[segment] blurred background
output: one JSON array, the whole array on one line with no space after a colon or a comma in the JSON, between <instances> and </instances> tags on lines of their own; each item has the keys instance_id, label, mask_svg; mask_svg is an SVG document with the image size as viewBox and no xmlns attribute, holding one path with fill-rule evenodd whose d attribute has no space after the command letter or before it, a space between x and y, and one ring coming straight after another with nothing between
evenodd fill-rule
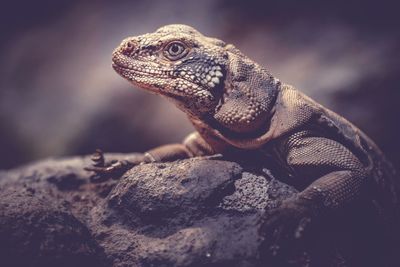
<instances>
[{"instance_id":1,"label":"blurred background","mask_svg":"<svg viewBox=\"0 0 400 267\"><path fill-rule=\"evenodd\" d=\"M53 156L84 155L100 148L107 152L126 152L143 151L161 144L180 141L193 129L184 115L164 99L136 89L116 74L111 67L111 52L125 37L153 31L164 24L181 23L191 25L206 35L220 38L235 45L248 56L268 68L278 78L293 85L321 103L349 119L373 138L400 170L400 127L399 123L400 107L400 29L399 9L394 1L308 1L286 0L252 1L222 0L182 1L176 0L110 1L44 0L30 1L4 1L0 24L0 169L8 169L27 162Z\"/></svg>"}]
</instances>

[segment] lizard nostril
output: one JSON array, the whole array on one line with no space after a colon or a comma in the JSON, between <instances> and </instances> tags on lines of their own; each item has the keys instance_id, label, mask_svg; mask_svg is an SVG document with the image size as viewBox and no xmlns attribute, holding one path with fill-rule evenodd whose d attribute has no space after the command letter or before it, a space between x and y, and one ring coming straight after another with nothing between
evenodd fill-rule
<instances>
[{"instance_id":1,"label":"lizard nostril","mask_svg":"<svg viewBox=\"0 0 400 267\"><path fill-rule=\"evenodd\" d=\"M126 55L129 55L135 50L136 46L136 42L133 40L126 40L122 45L122 53Z\"/></svg>"}]
</instances>

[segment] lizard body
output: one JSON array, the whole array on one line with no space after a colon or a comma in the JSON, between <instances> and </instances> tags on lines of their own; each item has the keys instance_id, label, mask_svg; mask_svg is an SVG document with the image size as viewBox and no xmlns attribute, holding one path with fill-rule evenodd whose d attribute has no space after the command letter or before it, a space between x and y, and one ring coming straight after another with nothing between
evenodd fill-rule
<instances>
[{"instance_id":1,"label":"lizard body","mask_svg":"<svg viewBox=\"0 0 400 267\"><path fill-rule=\"evenodd\" d=\"M282 204L280 213L275 216L280 223L292 217L300 218L306 214L320 214L321 212L339 209L354 201L365 198L373 199L377 207L392 219L399 216L398 183L394 170L381 151L372 140L350 122L319 104L291 86L283 83L272 76L270 72L248 58L232 45L217 39L206 37L191 27L183 25L167 25L152 33L125 39L113 53L113 67L117 73L135 85L151 92L165 97L174 102L188 117L197 131L184 140L183 144L175 144L153 149L144 154L140 162L165 161L181 158L216 154L240 156L242 152L259 161L273 160L287 173L288 181L300 190L297 197ZM105 167L99 165L89 169L96 172L111 171L122 166L132 166L137 163L128 161Z\"/></svg>"}]
</instances>

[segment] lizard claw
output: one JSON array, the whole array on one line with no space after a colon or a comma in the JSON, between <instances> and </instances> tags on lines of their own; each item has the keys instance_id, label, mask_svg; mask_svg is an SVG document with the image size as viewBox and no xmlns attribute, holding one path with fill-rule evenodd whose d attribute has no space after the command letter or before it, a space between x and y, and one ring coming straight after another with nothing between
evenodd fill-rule
<instances>
[{"instance_id":1,"label":"lizard claw","mask_svg":"<svg viewBox=\"0 0 400 267\"><path fill-rule=\"evenodd\" d=\"M103 167L105 165L104 154L102 150L100 149L96 149L96 151L92 154L91 158L93 166L99 167Z\"/></svg>"},{"instance_id":2,"label":"lizard claw","mask_svg":"<svg viewBox=\"0 0 400 267\"><path fill-rule=\"evenodd\" d=\"M94 172L94 175L90 178L92 182L99 182L107 180L111 177L119 177L126 171L134 165L133 163L125 160L114 160L107 164L105 162L104 153L100 149L96 149L96 150L91 157L92 162L92 166L84 167L84 170L91 172Z\"/></svg>"},{"instance_id":3,"label":"lizard claw","mask_svg":"<svg viewBox=\"0 0 400 267\"><path fill-rule=\"evenodd\" d=\"M100 167L96 166L85 167L84 169L87 171L95 172L99 174L108 174L113 172L117 170L122 167L123 164L119 161L113 163L109 166L104 166Z\"/></svg>"}]
</instances>

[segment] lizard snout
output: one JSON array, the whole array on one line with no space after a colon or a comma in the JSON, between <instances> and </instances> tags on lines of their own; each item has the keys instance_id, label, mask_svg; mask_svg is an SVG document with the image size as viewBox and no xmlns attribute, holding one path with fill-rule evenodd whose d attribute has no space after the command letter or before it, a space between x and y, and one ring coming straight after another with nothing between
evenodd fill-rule
<instances>
[{"instance_id":1,"label":"lizard snout","mask_svg":"<svg viewBox=\"0 0 400 267\"><path fill-rule=\"evenodd\" d=\"M130 56L135 51L138 46L138 42L130 38L123 40L119 48L119 51L123 54L127 56Z\"/></svg>"}]
</instances>

